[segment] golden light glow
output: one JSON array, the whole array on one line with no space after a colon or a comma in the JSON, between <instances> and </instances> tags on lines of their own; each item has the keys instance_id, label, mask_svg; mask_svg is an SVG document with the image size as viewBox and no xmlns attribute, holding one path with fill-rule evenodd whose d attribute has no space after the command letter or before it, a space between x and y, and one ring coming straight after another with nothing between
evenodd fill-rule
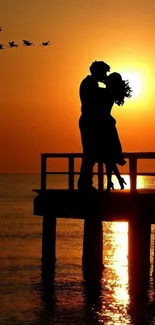
<instances>
[{"instance_id":1,"label":"golden light glow","mask_svg":"<svg viewBox=\"0 0 155 325\"><path fill-rule=\"evenodd\" d=\"M129 175L122 175L122 176L127 184L127 186L125 183L124 189L125 189L129 190L130 188L130 179ZM118 181L116 177L117 176L112 175L112 181L114 184L114 189L120 189L120 186ZM106 189L106 180L104 185L105 187Z\"/></svg>"},{"instance_id":2,"label":"golden light glow","mask_svg":"<svg viewBox=\"0 0 155 325\"><path fill-rule=\"evenodd\" d=\"M114 105L114 116L118 124L118 130L121 135L120 139L125 151L154 151L155 125L154 99L155 95L154 70L155 60L154 56L155 48L154 36L155 26L155 20L153 14L155 7L154 1L147 7L145 1L138 2L134 9L122 0L119 6L116 0L106 1L106 9L104 1L92 1L91 6L87 6L87 1L66 1L61 1L61 8L58 1L46 1L46 7L43 1L20 1L20 7L17 1L4 1L0 11L3 19L0 23L2 27L0 34L2 44L6 46L5 50L0 52L0 56L3 63L0 81L0 104L2 116L0 122L0 139L3 139L1 147L0 173L40 173L40 152L82 152L81 139L78 123L81 112L81 105L79 95L79 87L82 80L90 73L89 68L92 62L96 60L102 60L109 64L111 68L108 74L115 71L121 73L124 77L129 79L133 88L133 97L126 99L124 107L118 107ZM25 34L36 44L31 48L26 48L21 45L21 41ZM19 45L18 49L11 50L7 47L9 39L14 39ZM41 41L46 40L46 36L53 44L45 49L41 45ZM25 19L25 12L29 12L29 21ZM61 159L61 169L64 170L64 163ZM17 16L13 24L12 17ZM105 24L100 24L103 18ZM15 159L9 159L10 155Z\"/></svg>"},{"instance_id":3,"label":"golden light glow","mask_svg":"<svg viewBox=\"0 0 155 325\"><path fill-rule=\"evenodd\" d=\"M144 177L137 176L137 189L139 189L146 188L147 184L147 182L145 182Z\"/></svg>"},{"instance_id":4,"label":"golden light glow","mask_svg":"<svg viewBox=\"0 0 155 325\"><path fill-rule=\"evenodd\" d=\"M117 248L114 253L114 257L113 257L115 268L116 266L116 271L119 276L124 277L124 273L120 269L122 266L126 266L128 262L127 260L128 244L127 231L128 233L128 223L124 222L116 222L112 223L112 231L114 232L115 236L114 240ZM126 283L126 278L125 281ZM120 268L119 267L120 265ZM122 282L122 279L121 280Z\"/></svg>"},{"instance_id":5,"label":"golden light glow","mask_svg":"<svg viewBox=\"0 0 155 325\"><path fill-rule=\"evenodd\" d=\"M132 97L129 99L125 101L127 106L134 109L135 111L135 107L132 103L136 103L136 109L138 113L139 108L144 110L146 109L146 105L151 107L154 94L154 87L152 71L150 66L146 64L145 66L143 62L137 60L131 64L131 63L127 61L121 64L121 66L119 62L115 70L119 72L124 80L128 80L133 91L132 92Z\"/></svg>"},{"instance_id":6,"label":"golden light glow","mask_svg":"<svg viewBox=\"0 0 155 325\"><path fill-rule=\"evenodd\" d=\"M127 270L128 261L127 257L128 251L128 235L127 237L128 229L128 223L124 222L114 222L112 225L112 229L115 235L115 239L116 251L115 249L113 258L114 262L113 264L115 268L116 273L118 277L118 281L119 285L115 287L115 297L116 301L120 301L123 305L127 305L128 301L129 301L129 297L126 285L127 285L128 281L128 268Z\"/></svg>"},{"instance_id":7,"label":"golden light glow","mask_svg":"<svg viewBox=\"0 0 155 325\"><path fill-rule=\"evenodd\" d=\"M144 176L137 176L137 183L136 188L138 189L149 188L147 177L144 178ZM130 188L130 179L129 175L122 175L122 176L127 184L126 186L126 183L124 189L129 190ZM118 181L116 177L113 174L112 179L113 184L114 182L114 189L120 189L120 186ZM105 181L105 184L104 185L106 189L106 179Z\"/></svg>"},{"instance_id":8,"label":"golden light glow","mask_svg":"<svg viewBox=\"0 0 155 325\"><path fill-rule=\"evenodd\" d=\"M132 98L136 98L140 96L142 93L144 84L143 86L143 78L141 74L135 71L136 72L128 71L123 71L121 74L124 80L128 80L130 85L132 89Z\"/></svg>"},{"instance_id":9,"label":"golden light glow","mask_svg":"<svg viewBox=\"0 0 155 325\"><path fill-rule=\"evenodd\" d=\"M109 270L105 276L107 279L103 285L106 286L106 290L110 290L110 298L111 296L110 302L107 306L103 300L103 304L102 311L98 315L100 322L104 322L104 316L107 321L108 319L108 324L113 324L113 319L116 325L125 324L130 322L129 316L127 311L127 307L129 303L128 280L128 257L127 259L128 251L128 223L124 222L118 222L106 223L105 221L104 226L106 230L108 228L112 235L113 236L105 238L105 246L108 247L109 252L109 256L106 262L109 266Z\"/></svg>"}]
</instances>

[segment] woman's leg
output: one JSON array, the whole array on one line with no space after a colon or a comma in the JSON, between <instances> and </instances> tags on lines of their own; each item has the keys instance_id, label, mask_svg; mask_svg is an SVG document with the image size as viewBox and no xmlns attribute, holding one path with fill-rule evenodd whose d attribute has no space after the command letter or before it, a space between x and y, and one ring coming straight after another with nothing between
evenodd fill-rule
<instances>
[{"instance_id":1,"label":"woman's leg","mask_svg":"<svg viewBox=\"0 0 155 325\"><path fill-rule=\"evenodd\" d=\"M112 169L112 170L116 176L119 182L121 189L124 189L124 184L126 184L127 186L127 184L124 179L124 178L121 177L119 170L116 164L113 164Z\"/></svg>"},{"instance_id":2,"label":"woman's leg","mask_svg":"<svg viewBox=\"0 0 155 325\"><path fill-rule=\"evenodd\" d=\"M124 178L121 177L119 170L116 164L114 163L106 163L105 166L106 166L107 182L107 191L110 191L111 188L114 189L114 183L113 185L111 178L112 180L112 172L114 173L118 180L122 191L124 188L124 184L126 184L127 185L124 179Z\"/></svg>"},{"instance_id":3,"label":"woman's leg","mask_svg":"<svg viewBox=\"0 0 155 325\"><path fill-rule=\"evenodd\" d=\"M106 170L107 180L107 191L110 191L111 187L113 190L114 188L111 178L112 180L112 165L109 163L105 163Z\"/></svg>"},{"instance_id":4,"label":"woman's leg","mask_svg":"<svg viewBox=\"0 0 155 325\"><path fill-rule=\"evenodd\" d=\"M119 180L121 176L118 168L116 164L112 164L112 170L116 176L118 180Z\"/></svg>"}]
</instances>

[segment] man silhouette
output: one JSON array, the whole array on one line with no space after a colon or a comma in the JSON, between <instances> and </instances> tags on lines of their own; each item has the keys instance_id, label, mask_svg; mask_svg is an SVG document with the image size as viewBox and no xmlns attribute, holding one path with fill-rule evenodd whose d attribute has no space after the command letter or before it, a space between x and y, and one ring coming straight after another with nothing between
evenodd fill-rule
<instances>
[{"instance_id":1,"label":"man silhouette","mask_svg":"<svg viewBox=\"0 0 155 325\"><path fill-rule=\"evenodd\" d=\"M107 76L107 72L110 71L110 66L102 61L94 61L89 68L91 75L85 76L87 77L81 81L79 92L81 103L81 115L79 121L79 126L81 134L82 145L83 149L83 155L80 172L80 176L78 182L78 189L86 191L92 190L96 190L96 188L92 186L93 182L92 183L93 173L93 167L96 161L96 148L98 147L98 143L99 137L97 136L98 132L99 115L100 107L100 93L99 89L98 82L105 82Z\"/></svg>"}]
</instances>

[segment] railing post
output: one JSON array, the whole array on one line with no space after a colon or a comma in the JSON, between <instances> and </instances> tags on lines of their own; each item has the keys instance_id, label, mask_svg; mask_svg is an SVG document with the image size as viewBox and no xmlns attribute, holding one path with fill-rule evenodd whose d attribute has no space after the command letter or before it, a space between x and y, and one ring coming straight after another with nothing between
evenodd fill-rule
<instances>
[{"instance_id":1,"label":"railing post","mask_svg":"<svg viewBox=\"0 0 155 325\"><path fill-rule=\"evenodd\" d=\"M69 185L69 190L74 190L74 158L73 156L69 156L69 180L68 187Z\"/></svg>"},{"instance_id":2,"label":"railing post","mask_svg":"<svg viewBox=\"0 0 155 325\"><path fill-rule=\"evenodd\" d=\"M137 173L137 159L136 157L133 157L129 158L129 166L130 182L130 190L131 192L135 192L136 191L136 187Z\"/></svg>"},{"instance_id":3,"label":"railing post","mask_svg":"<svg viewBox=\"0 0 155 325\"><path fill-rule=\"evenodd\" d=\"M103 191L103 163L98 163L98 188L100 192Z\"/></svg>"},{"instance_id":4,"label":"railing post","mask_svg":"<svg viewBox=\"0 0 155 325\"><path fill-rule=\"evenodd\" d=\"M46 155L45 157L43 153L41 156L41 190L46 190Z\"/></svg>"}]
</instances>

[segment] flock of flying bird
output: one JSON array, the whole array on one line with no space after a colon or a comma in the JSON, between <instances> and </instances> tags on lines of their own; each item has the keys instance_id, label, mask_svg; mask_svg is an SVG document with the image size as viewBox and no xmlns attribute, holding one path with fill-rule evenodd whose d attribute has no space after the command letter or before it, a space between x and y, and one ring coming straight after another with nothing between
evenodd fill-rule
<instances>
[{"instance_id":1,"label":"flock of flying bird","mask_svg":"<svg viewBox=\"0 0 155 325\"><path fill-rule=\"evenodd\" d=\"M32 42L28 40L22 40L24 46L34 46L36 45ZM8 42L9 45L7 46L11 48L15 47L18 47L19 45L14 42L16 41L12 41ZM46 46L51 45L50 41L45 41L47 42L42 42L41 44L42 46ZM5 45L1 44L0 45L0 50L5 49ZM0 27L0 31L2 31L2 27Z\"/></svg>"}]
</instances>

